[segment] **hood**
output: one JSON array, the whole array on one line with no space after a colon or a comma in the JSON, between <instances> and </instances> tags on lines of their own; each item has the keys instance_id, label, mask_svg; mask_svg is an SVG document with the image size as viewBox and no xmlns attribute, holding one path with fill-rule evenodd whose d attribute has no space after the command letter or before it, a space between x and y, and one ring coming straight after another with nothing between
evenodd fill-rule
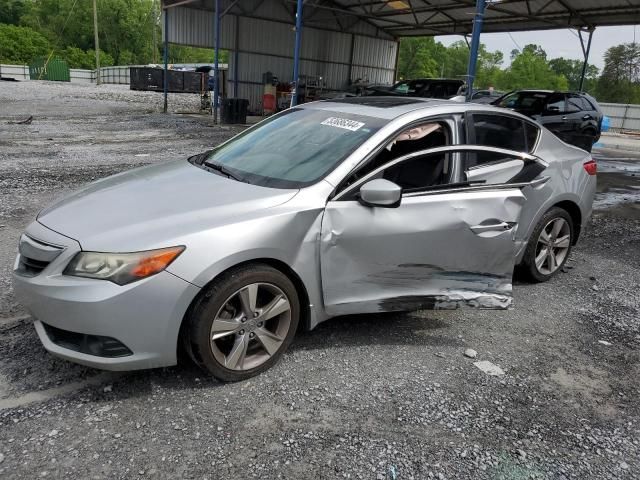
<instances>
[{"instance_id":1,"label":"hood","mask_svg":"<svg viewBox=\"0 0 640 480\"><path fill-rule=\"evenodd\" d=\"M196 231L204 230L240 220L249 216L259 215L261 211L283 204L295 196L298 190L274 189L242 183L202 169L183 160L140 168L102 179L89 185L40 212L37 221L50 229L77 240L84 250L111 251L132 251L167 246L165 242Z\"/></svg>"}]
</instances>

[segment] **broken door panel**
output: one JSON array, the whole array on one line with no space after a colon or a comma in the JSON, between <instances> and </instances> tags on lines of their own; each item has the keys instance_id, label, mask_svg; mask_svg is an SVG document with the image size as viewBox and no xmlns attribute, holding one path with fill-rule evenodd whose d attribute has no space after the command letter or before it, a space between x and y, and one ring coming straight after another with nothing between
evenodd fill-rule
<instances>
[{"instance_id":1,"label":"broken door panel","mask_svg":"<svg viewBox=\"0 0 640 480\"><path fill-rule=\"evenodd\" d=\"M514 233L524 200L522 192L517 189L473 190L432 194L406 194L398 208L365 207L356 201L329 201L323 220L321 240L321 268L323 292L326 311L331 315L436 308L455 308L466 306L481 308L504 309L511 305L512 275L514 264Z\"/></svg>"}]
</instances>

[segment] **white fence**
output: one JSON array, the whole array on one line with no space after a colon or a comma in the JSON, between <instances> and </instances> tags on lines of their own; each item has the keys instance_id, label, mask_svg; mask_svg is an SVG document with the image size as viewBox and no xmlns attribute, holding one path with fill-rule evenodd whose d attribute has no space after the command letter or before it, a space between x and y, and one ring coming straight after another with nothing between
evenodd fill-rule
<instances>
[{"instance_id":1,"label":"white fence","mask_svg":"<svg viewBox=\"0 0 640 480\"><path fill-rule=\"evenodd\" d=\"M130 66L112 66L110 67L102 67L100 71L102 83L113 84L124 84L128 85L130 82ZM14 78L21 81L30 79L29 68L27 65L0 65L0 76ZM76 83L96 83L96 70L74 69L70 69L70 81ZM209 64L197 63L199 64L173 64L172 67L177 68L194 68L200 66L211 65ZM221 64L219 69L224 70L228 68L226 64Z\"/></svg>"},{"instance_id":2,"label":"white fence","mask_svg":"<svg viewBox=\"0 0 640 480\"><path fill-rule=\"evenodd\" d=\"M0 75L5 77L14 78L18 80L29 80L29 67L26 65L0 65Z\"/></svg>"},{"instance_id":3,"label":"white fence","mask_svg":"<svg viewBox=\"0 0 640 480\"><path fill-rule=\"evenodd\" d=\"M605 115L610 118L610 128L615 131L640 131L640 105L629 104L599 103Z\"/></svg>"}]
</instances>

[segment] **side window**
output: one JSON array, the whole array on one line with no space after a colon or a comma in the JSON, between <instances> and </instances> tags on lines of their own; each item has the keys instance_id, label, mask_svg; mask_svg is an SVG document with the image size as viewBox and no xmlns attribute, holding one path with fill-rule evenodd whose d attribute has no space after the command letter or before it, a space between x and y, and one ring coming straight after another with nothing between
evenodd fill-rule
<instances>
[{"instance_id":1,"label":"side window","mask_svg":"<svg viewBox=\"0 0 640 480\"><path fill-rule=\"evenodd\" d=\"M487 149L484 153L493 157L493 161L480 165L468 166L460 169L465 156L478 153L483 147L452 146L434 151L416 154L407 158L396 159L388 165L383 165L370 172L351 185L347 186L336 195L335 201L357 201L361 186L372 179L386 179L402 187L404 195L431 193L453 189L477 188L486 186L491 187L530 182L546 169L547 165L542 161L521 153L505 154ZM454 167L447 170L447 165Z\"/></svg>"},{"instance_id":2,"label":"side window","mask_svg":"<svg viewBox=\"0 0 640 480\"><path fill-rule=\"evenodd\" d=\"M545 106L545 114L549 115L565 113L566 109L565 102L565 94L555 94L550 96Z\"/></svg>"},{"instance_id":3,"label":"side window","mask_svg":"<svg viewBox=\"0 0 640 480\"><path fill-rule=\"evenodd\" d=\"M582 103L587 111L596 110L596 109L589 99L583 96L579 97L581 98Z\"/></svg>"},{"instance_id":4,"label":"side window","mask_svg":"<svg viewBox=\"0 0 640 480\"><path fill-rule=\"evenodd\" d=\"M566 113L573 113L582 111L586 109L583 100L580 96L576 95L569 95L567 100L567 104Z\"/></svg>"},{"instance_id":5,"label":"side window","mask_svg":"<svg viewBox=\"0 0 640 480\"><path fill-rule=\"evenodd\" d=\"M383 178L392 182L402 187L403 191L408 192L423 190L442 185L446 185L452 183L451 178L451 170L449 167L451 154L447 153L432 153L418 156L398 163L384 170L379 178Z\"/></svg>"},{"instance_id":6,"label":"side window","mask_svg":"<svg viewBox=\"0 0 640 480\"><path fill-rule=\"evenodd\" d=\"M409 128L397 134L390 140L366 163L349 176L343 183L340 189L349 186L364 176L383 165L388 163L398 158L417 152L451 144L451 133L446 123L442 122L433 121L422 124L419 124ZM449 173L450 167L449 162L445 162L443 169L445 174Z\"/></svg>"},{"instance_id":7,"label":"side window","mask_svg":"<svg viewBox=\"0 0 640 480\"><path fill-rule=\"evenodd\" d=\"M468 143L477 145L495 147L520 152L529 152L534 144L528 144L527 140L528 136L525 130L525 126L528 123L521 119L513 117L495 114L470 114L470 132ZM493 163L500 160L495 154L487 152L473 152L464 155L463 166L465 168L488 163Z\"/></svg>"},{"instance_id":8,"label":"side window","mask_svg":"<svg viewBox=\"0 0 640 480\"><path fill-rule=\"evenodd\" d=\"M528 159L524 159L516 155L499 155L494 162L471 166L464 169L462 181L478 184L484 184L488 185L520 183L529 182L535 178L546 168L544 164L536 160Z\"/></svg>"},{"instance_id":9,"label":"side window","mask_svg":"<svg viewBox=\"0 0 640 480\"><path fill-rule=\"evenodd\" d=\"M458 91L459 90L461 85L454 83L450 84L449 83L448 94L449 97L457 95Z\"/></svg>"},{"instance_id":10,"label":"side window","mask_svg":"<svg viewBox=\"0 0 640 480\"><path fill-rule=\"evenodd\" d=\"M524 123L525 129L525 133L527 148L527 152L531 154L536 144L540 129L533 124L525 121Z\"/></svg>"}]
</instances>

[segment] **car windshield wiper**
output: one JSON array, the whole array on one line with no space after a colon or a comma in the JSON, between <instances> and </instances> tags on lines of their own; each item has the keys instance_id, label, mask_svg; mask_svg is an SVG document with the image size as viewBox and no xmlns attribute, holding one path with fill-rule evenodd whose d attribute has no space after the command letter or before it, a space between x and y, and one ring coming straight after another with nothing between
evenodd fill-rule
<instances>
[{"instance_id":1,"label":"car windshield wiper","mask_svg":"<svg viewBox=\"0 0 640 480\"><path fill-rule=\"evenodd\" d=\"M228 168L223 165L219 163L213 163L204 161L204 165L211 169L221 173L229 178L240 182L249 183L248 181L242 178L231 172Z\"/></svg>"}]
</instances>

